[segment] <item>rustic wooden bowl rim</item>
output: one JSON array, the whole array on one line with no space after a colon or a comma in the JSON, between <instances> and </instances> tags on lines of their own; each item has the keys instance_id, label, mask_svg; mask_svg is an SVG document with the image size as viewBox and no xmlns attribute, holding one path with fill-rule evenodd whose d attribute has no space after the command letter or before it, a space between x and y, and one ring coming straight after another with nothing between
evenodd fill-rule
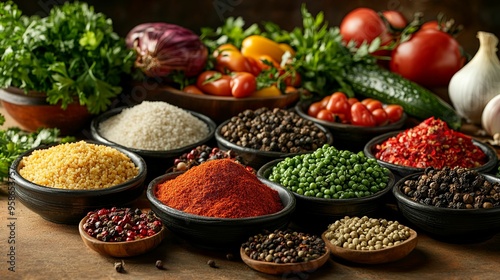
<instances>
[{"instance_id":1,"label":"rustic wooden bowl rim","mask_svg":"<svg viewBox=\"0 0 500 280\"><path fill-rule=\"evenodd\" d=\"M240 253L241 257L245 264L254 269L258 271L270 274L280 274L294 272L301 272L314 270L319 268L325 264L329 258L331 253L329 246L325 246L326 252L318 258L307 262L289 263L278 263L262 261L254 260L245 254L243 247L240 247Z\"/></svg>"}]
</instances>

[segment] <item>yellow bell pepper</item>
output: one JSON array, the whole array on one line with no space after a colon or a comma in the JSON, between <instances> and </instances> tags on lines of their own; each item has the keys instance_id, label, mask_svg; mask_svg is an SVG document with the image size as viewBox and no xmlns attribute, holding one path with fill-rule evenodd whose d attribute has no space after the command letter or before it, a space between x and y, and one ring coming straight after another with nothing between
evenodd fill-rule
<instances>
[{"instance_id":1,"label":"yellow bell pepper","mask_svg":"<svg viewBox=\"0 0 500 280\"><path fill-rule=\"evenodd\" d=\"M249 97L271 97L278 96L282 95L282 92L275 86L269 86L271 87L266 87L256 91L252 93Z\"/></svg>"},{"instance_id":2,"label":"yellow bell pepper","mask_svg":"<svg viewBox=\"0 0 500 280\"><path fill-rule=\"evenodd\" d=\"M252 35L245 38L242 43L241 52L244 56L253 57L251 58L258 59L263 55L268 55L276 61L276 62L281 63L282 57L285 52L278 43L272 40L262 36L258 35Z\"/></svg>"}]
</instances>

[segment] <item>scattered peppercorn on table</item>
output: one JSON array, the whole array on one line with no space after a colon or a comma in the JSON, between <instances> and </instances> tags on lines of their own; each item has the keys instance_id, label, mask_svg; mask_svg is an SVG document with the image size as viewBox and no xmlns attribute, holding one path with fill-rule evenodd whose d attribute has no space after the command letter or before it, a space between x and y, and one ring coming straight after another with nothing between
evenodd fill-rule
<instances>
[{"instance_id":1,"label":"scattered peppercorn on table","mask_svg":"<svg viewBox=\"0 0 500 280\"><path fill-rule=\"evenodd\" d=\"M290 278L290 275L274 276L255 271L246 265L239 257L239 251L230 252L225 250L207 250L195 247L169 231L165 239L156 249L143 255L122 259L103 256L85 246L80 237L77 225L69 225L55 224L45 220L30 210L9 194L14 191L10 185L3 182L0 186L0 272L0 279L183 279L277 279ZM500 273L500 234L497 234L487 241L469 244L451 244L433 239L416 229L419 235L417 247L406 257L393 263L370 265L354 264L331 256L327 263L316 271L294 275L293 279L375 279L496 279ZM387 204L382 213L392 220L397 220L403 224L409 225L392 204ZM134 206L142 208L150 207L144 195ZM9 117L1 106L0 111L7 119L6 126L17 125ZM114 264L123 260L123 270L117 273ZM159 259L162 263L163 269L156 267Z\"/></svg>"}]
</instances>

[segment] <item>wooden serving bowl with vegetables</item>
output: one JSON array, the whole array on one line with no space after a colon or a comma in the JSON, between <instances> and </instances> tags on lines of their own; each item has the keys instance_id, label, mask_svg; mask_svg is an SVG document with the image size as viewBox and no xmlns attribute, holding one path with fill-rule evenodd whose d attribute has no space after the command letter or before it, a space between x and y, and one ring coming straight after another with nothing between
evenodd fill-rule
<instances>
[{"instance_id":1,"label":"wooden serving bowl with vegetables","mask_svg":"<svg viewBox=\"0 0 500 280\"><path fill-rule=\"evenodd\" d=\"M335 146L340 149L348 149L352 151L359 151L363 149L366 143L374 137L391 131L400 130L405 124L407 116L402 107L396 104L384 104L378 100L371 98L360 99L354 98L348 98L346 94L342 92L335 92L320 99L316 98L303 100L299 101L295 107L296 112L302 117L322 125L330 131L334 138Z\"/></svg>"}]
</instances>

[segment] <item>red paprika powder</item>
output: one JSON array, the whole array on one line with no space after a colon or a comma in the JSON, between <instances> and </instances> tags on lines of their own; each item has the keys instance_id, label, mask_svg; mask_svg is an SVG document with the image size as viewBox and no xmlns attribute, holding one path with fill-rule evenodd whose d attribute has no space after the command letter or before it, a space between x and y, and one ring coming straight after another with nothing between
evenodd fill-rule
<instances>
[{"instance_id":1,"label":"red paprika powder","mask_svg":"<svg viewBox=\"0 0 500 280\"><path fill-rule=\"evenodd\" d=\"M487 160L486 154L477 146L473 144L471 137L457 131L450 129L444 121L431 117L414 127L406 130L376 146L374 153L377 159L394 164L420 168L432 167L440 169L446 166L451 168L455 167L472 168L480 166L485 164Z\"/></svg>"},{"instance_id":2,"label":"red paprika powder","mask_svg":"<svg viewBox=\"0 0 500 280\"><path fill-rule=\"evenodd\" d=\"M229 159L218 159L205 162L198 166L193 167L175 178L158 185L155 195L162 203L173 208L192 214L211 217L226 218L239 218L259 216L275 213L283 209L281 200L277 191L269 187L260 181L255 174L247 170L244 166Z\"/></svg>"}]
</instances>

